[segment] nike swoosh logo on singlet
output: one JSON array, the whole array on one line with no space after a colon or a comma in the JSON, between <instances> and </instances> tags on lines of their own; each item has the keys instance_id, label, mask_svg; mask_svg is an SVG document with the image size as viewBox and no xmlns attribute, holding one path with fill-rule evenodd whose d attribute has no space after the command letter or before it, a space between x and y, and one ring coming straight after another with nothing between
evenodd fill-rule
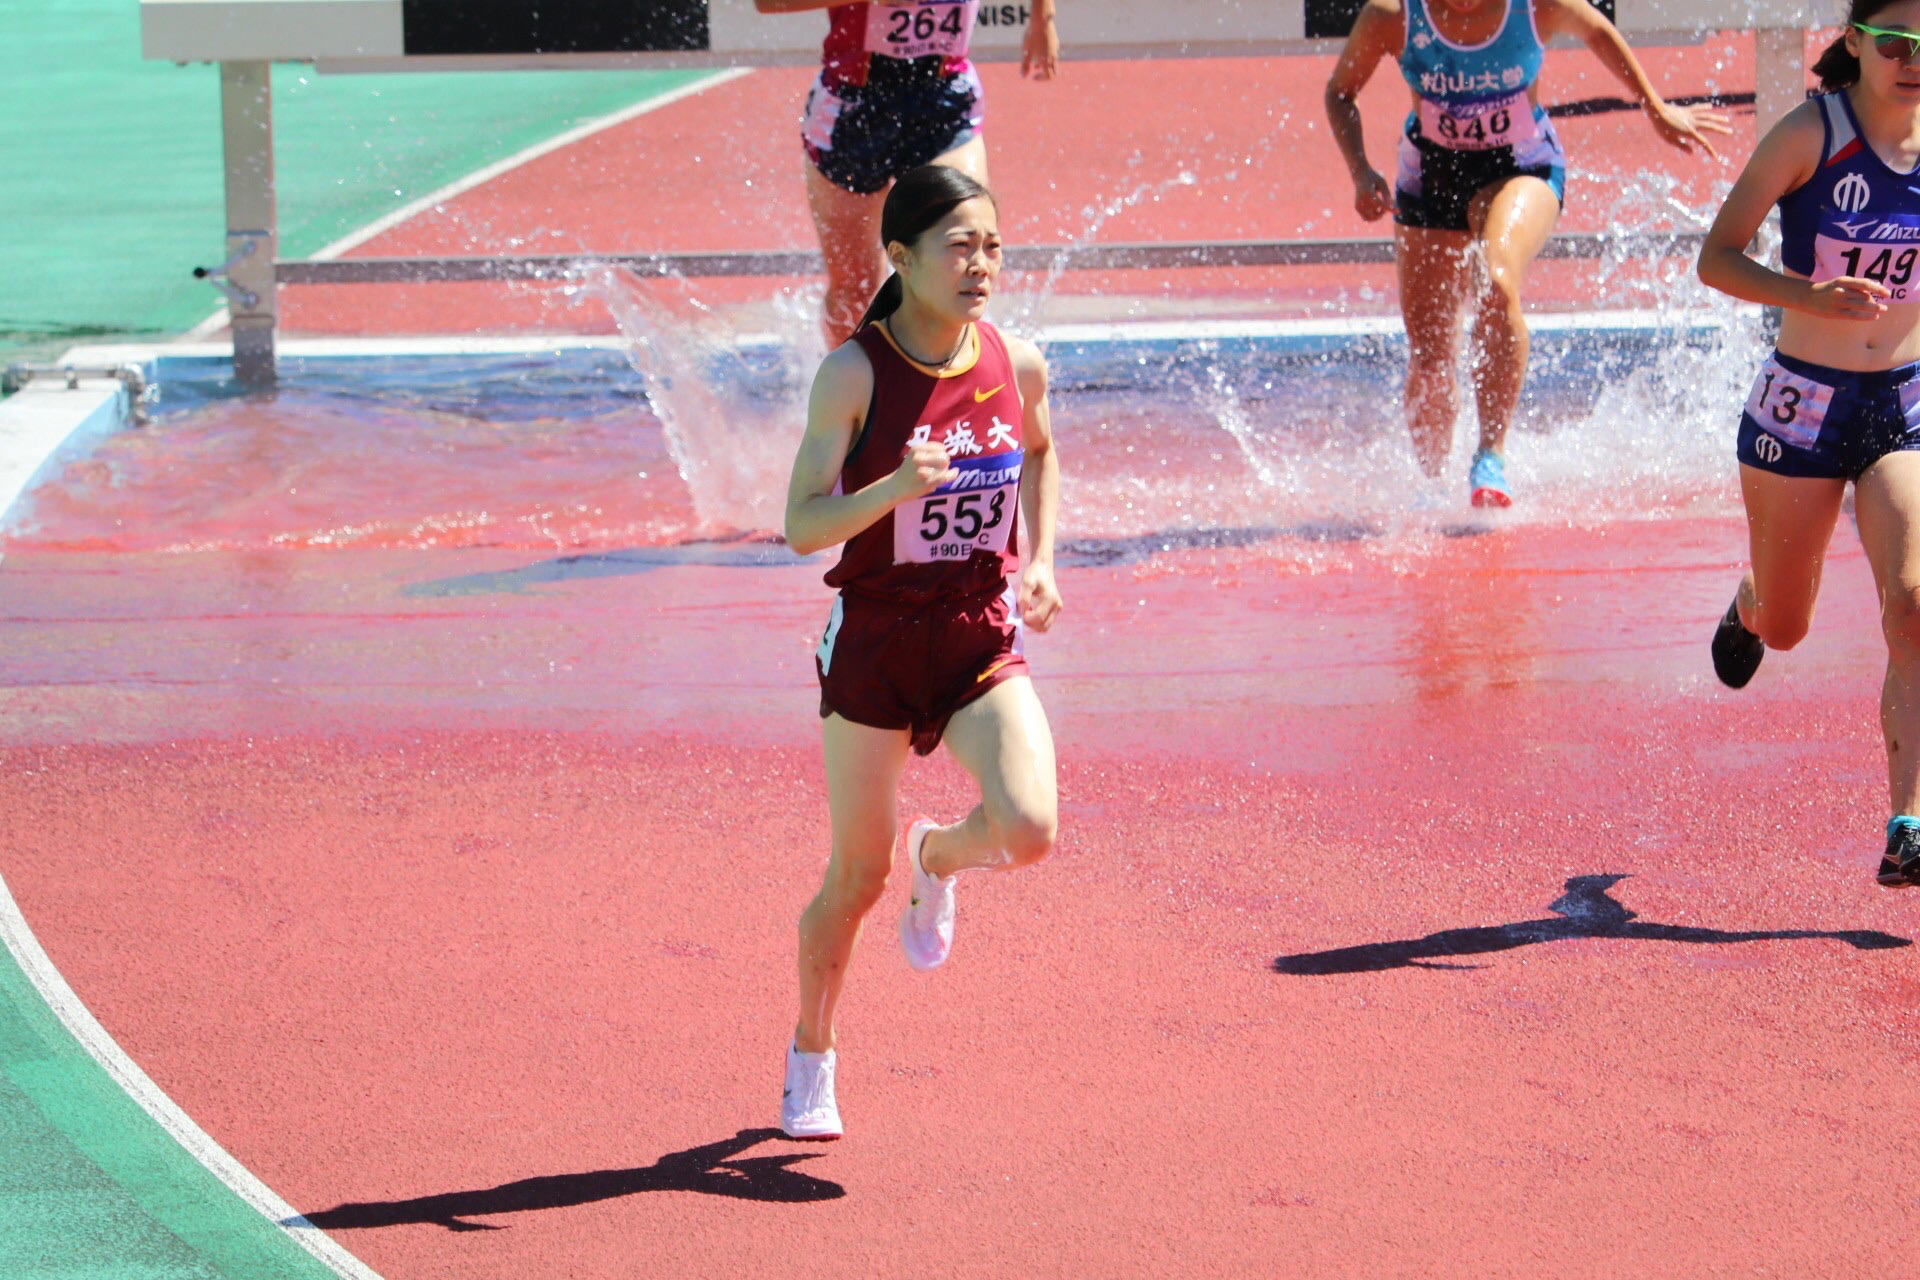
<instances>
[{"instance_id":1,"label":"nike swoosh logo on singlet","mask_svg":"<svg viewBox=\"0 0 1920 1280\"><path fill-rule=\"evenodd\" d=\"M1007 385L1003 383L983 392L975 389L973 396L975 403L982 403L1003 389Z\"/></svg>"}]
</instances>

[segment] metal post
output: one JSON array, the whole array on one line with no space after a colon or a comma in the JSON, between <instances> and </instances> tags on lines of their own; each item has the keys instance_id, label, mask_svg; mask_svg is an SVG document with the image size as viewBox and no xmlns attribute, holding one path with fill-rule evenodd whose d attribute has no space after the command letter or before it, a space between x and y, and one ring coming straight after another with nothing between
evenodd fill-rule
<instances>
[{"instance_id":1,"label":"metal post","mask_svg":"<svg viewBox=\"0 0 1920 1280\"><path fill-rule=\"evenodd\" d=\"M1801 29L1764 27L1755 30L1756 84L1756 122L1760 137L1806 98L1805 37Z\"/></svg>"},{"instance_id":2,"label":"metal post","mask_svg":"<svg viewBox=\"0 0 1920 1280\"><path fill-rule=\"evenodd\" d=\"M274 265L277 254L277 223L272 131L270 64L263 62L224 62L220 64L227 226L227 289L234 354L234 376L245 387L269 387L275 382L275 335L277 304Z\"/></svg>"}]
</instances>

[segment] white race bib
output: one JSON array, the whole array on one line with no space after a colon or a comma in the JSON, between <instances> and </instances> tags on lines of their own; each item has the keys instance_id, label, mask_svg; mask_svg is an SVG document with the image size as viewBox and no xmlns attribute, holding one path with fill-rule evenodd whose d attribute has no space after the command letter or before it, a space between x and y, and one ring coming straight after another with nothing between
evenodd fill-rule
<instances>
[{"instance_id":1,"label":"white race bib","mask_svg":"<svg viewBox=\"0 0 1920 1280\"><path fill-rule=\"evenodd\" d=\"M1532 104L1526 92L1522 90L1503 98L1451 110L1424 97L1417 99L1421 136L1439 145L1453 150L1472 151L1519 146L1538 138L1539 131Z\"/></svg>"},{"instance_id":2,"label":"white race bib","mask_svg":"<svg viewBox=\"0 0 1920 1280\"><path fill-rule=\"evenodd\" d=\"M965 560L978 551L1005 552L1014 522L1024 455L1023 451L985 457L955 459L952 464L959 472L955 479L932 493L899 505L894 511L894 560L896 564Z\"/></svg>"},{"instance_id":3,"label":"white race bib","mask_svg":"<svg viewBox=\"0 0 1920 1280\"><path fill-rule=\"evenodd\" d=\"M865 49L870 53L901 59L911 59L937 55L950 59L961 58L967 54L979 0L921 0L913 5L869 4Z\"/></svg>"},{"instance_id":4,"label":"white race bib","mask_svg":"<svg viewBox=\"0 0 1920 1280\"><path fill-rule=\"evenodd\" d=\"M1870 279L1886 286L1892 292L1888 302L1895 305L1920 303L1920 270L1920 246L1913 243L1858 242L1835 239L1822 233L1815 236L1815 267L1812 279L1817 282L1846 277Z\"/></svg>"},{"instance_id":5,"label":"white race bib","mask_svg":"<svg viewBox=\"0 0 1920 1280\"><path fill-rule=\"evenodd\" d=\"M1808 448L1815 443L1828 412L1833 394L1833 387L1790 372L1771 356L1761 368L1746 405L1746 411L1766 432L1795 447Z\"/></svg>"}]
</instances>

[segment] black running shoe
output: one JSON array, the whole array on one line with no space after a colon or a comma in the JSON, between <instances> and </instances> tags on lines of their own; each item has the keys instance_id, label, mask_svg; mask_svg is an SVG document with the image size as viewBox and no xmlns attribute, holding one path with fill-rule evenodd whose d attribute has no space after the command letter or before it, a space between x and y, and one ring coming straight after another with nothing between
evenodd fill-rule
<instances>
[{"instance_id":1,"label":"black running shoe","mask_svg":"<svg viewBox=\"0 0 1920 1280\"><path fill-rule=\"evenodd\" d=\"M1744 687L1754 675L1764 655L1765 647L1759 637L1745 627L1738 617L1736 597L1717 627L1711 646L1712 661L1718 678L1728 687L1736 689Z\"/></svg>"},{"instance_id":2,"label":"black running shoe","mask_svg":"<svg viewBox=\"0 0 1920 1280\"><path fill-rule=\"evenodd\" d=\"M1886 849L1877 876L1878 883L1886 887L1906 887L1920 884L1920 829L1908 823L1898 823L1889 833Z\"/></svg>"}]
</instances>

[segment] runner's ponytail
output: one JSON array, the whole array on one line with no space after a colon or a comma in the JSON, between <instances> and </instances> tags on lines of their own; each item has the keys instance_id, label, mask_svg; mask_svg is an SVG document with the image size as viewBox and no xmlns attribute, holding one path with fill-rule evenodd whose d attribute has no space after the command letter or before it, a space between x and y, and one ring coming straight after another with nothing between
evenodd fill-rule
<instances>
[{"instance_id":1,"label":"runner's ponytail","mask_svg":"<svg viewBox=\"0 0 1920 1280\"><path fill-rule=\"evenodd\" d=\"M1847 49L1844 35L1835 40L1818 58L1811 69L1823 92L1832 93L1850 87L1859 80L1861 67L1858 58Z\"/></svg>"},{"instance_id":2,"label":"runner's ponytail","mask_svg":"<svg viewBox=\"0 0 1920 1280\"><path fill-rule=\"evenodd\" d=\"M883 247L898 243L911 249L925 232L937 224L955 208L969 200L981 197L994 199L986 187L961 170L944 165L927 164L908 171L897 180L886 198L881 215L880 236ZM856 331L890 316L904 301L904 286L896 271L885 280L859 322Z\"/></svg>"}]
</instances>

